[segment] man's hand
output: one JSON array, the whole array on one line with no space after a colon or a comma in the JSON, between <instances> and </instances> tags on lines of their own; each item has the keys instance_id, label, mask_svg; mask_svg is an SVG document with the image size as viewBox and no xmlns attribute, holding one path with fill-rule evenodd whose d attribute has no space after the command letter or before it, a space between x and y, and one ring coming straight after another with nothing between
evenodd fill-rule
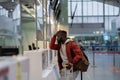
<instances>
[{"instance_id":1,"label":"man's hand","mask_svg":"<svg viewBox=\"0 0 120 80\"><path fill-rule=\"evenodd\" d=\"M61 30L60 30L56 32L55 36L59 35L59 34Z\"/></svg>"},{"instance_id":2,"label":"man's hand","mask_svg":"<svg viewBox=\"0 0 120 80\"><path fill-rule=\"evenodd\" d=\"M74 64L70 63L71 66L70 71L71 72L73 72L73 65Z\"/></svg>"},{"instance_id":3,"label":"man's hand","mask_svg":"<svg viewBox=\"0 0 120 80\"><path fill-rule=\"evenodd\" d=\"M70 70L70 72L73 72L73 64L71 63L67 63L65 66L66 68Z\"/></svg>"}]
</instances>

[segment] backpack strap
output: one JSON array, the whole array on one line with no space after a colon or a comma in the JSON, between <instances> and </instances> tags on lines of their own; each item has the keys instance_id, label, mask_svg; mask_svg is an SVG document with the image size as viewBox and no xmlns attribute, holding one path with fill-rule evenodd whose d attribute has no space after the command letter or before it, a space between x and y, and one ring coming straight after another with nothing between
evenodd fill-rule
<instances>
[{"instance_id":1,"label":"backpack strap","mask_svg":"<svg viewBox=\"0 0 120 80\"><path fill-rule=\"evenodd\" d=\"M75 55L73 49L72 49L72 43L73 41L71 41L69 44L70 44L70 52L71 52L71 55L73 59ZM81 50L81 48L80 49L81 51L82 51L82 55L84 55L82 50ZM80 46L79 46L80 47Z\"/></svg>"},{"instance_id":2,"label":"backpack strap","mask_svg":"<svg viewBox=\"0 0 120 80\"><path fill-rule=\"evenodd\" d=\"M72 59L76 56L75 55L72 48L72 42L74 41L70 41L69 44L70 48L70 52Z\"/></svg>"}]
</instances>

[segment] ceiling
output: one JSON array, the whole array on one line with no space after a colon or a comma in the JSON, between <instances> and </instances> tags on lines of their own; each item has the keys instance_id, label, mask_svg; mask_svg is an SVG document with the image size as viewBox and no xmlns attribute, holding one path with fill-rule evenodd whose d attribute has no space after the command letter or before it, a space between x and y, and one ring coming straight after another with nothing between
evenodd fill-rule
<instances>
[{"instance_id":1,"label":"ceiling","mask_svg":"<svg viewBox=\"0 0 120 80\"><path fill-rule=\"evenodd\" d=\"M35 0L20 0L20 1L19 3L19 0L0 0L0 5L4 8L9 11L9 12L14 10L16 6L16 5L20 3L21 5L22 6L21 10L22 16L22 22L26 23L24 22L28 23L26 22L31 22L32 21L33 22L34 21L35 13L34 5L35 1L36 1L37 5L38 3L38 1Z\"/></svg>"},{"instance_id":2,"label":"ceiling","mask_svg":"<svg viewBox=\"0 0 120 80\"><path fill-rule=\"evenodd\" d=\"M105 1L105 4L107 4L119 7L120 5L120 0L93 0L92 1L102 2L103 3Z\"/></svg>"},{"instance_id":3,"label":"ceiling","mask_svg":"<svg viewBox=\"0 0 120 80\"><path fill-rule=\"evenodd\" d=\"M0 0L0 5L4 8L9 11L14 10L14 9L16 6L18 2L17 1L15 2L11 2L10 0L6 1L8 0Z\"/></svg>"},{"instance_id":4,"label":"ceiling","mask_svg":"<svg viewBox=\"0 0 120 80\"><path fill-rule=\"evenodd\" d=\"M15 5L20 2L19 1L19 0L0 0L0 5L1 5L8 10L12 9L13 8L14 10ZM24 5L29 9L33 8L34 7L34 3L39 4L40 4L40 1L42 0L20 0L21 3ZM110 4L116 6L120 6L120 0L82 0L85 1L94 1L101 2L105 1L105 3ZM81 1L79 0L72 0L75 1Z\"/></svg>"},{"instance_id":5,"label":"ceiling","mask_svg":"<svg viewBox=\"0 0 120 80\"><path fill-rule=\"evenodd\" d=\"M40 4L40 1L42 0L20 0L20 1L22 5L21 4L22 8L22 15L23 19L22 17L24 23L25 20L25 22L34 21L35 13L34 4L37 3L35 4ZM14 10L14 9L19 2L19 0L0 0L0 5L4 7L2 8L4 8L9 11ZM105 2L105 3L110 4L116 6L120 6L120 0L105 0ZM91 0L94 1L103 2L104 0ZM75 1L77 0L72 0Z\"/></svg>"}]
</instances>

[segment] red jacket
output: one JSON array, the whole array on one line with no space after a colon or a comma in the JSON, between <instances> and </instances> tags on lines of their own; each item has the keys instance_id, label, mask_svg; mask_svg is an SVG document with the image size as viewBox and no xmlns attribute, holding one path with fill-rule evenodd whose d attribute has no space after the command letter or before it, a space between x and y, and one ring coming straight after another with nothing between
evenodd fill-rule
<instances>
[{"instance_id":1,"label":"red jacket","mask_svg":"<svg viewBox=\"0 0 120 80\"><path fill-rule=\"evenodd\" d=\"M71 63L76 63L81 57L82 59L82 53L80 49L80 48L75 41L71 41L67 43L66 44L66 50L68 61ZM59 44L55 44L56 38L55 34L51 39L50 45L50 49L57 50L58 50L58 55L57 53L58 57L58 61L59 69L61 70L63 68L62 63L62 59L60 55L60 50L59 52L61 45ZM72 50L74 53L75 57L73 58L72 59L71 52L70 48L71 48L72 46Z\"/></svg>"}]
</instances>

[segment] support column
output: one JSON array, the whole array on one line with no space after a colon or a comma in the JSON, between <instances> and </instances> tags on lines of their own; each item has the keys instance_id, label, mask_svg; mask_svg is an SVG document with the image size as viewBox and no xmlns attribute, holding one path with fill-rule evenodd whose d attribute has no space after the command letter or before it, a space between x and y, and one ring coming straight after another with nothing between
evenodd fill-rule
<instances>
[{"instance_id":1,"label":"support column","mask_svg":"<svg viewBox=\"0 0 120 80\"><path fill-rule=\"evenodd\" d=\"M68 32L69 35L68 21L68 0L62 0L60 1L61 5L61 11L60 18L58 24L58 29L60 30L64 30Z\"/></svg>"}]
</instances>

